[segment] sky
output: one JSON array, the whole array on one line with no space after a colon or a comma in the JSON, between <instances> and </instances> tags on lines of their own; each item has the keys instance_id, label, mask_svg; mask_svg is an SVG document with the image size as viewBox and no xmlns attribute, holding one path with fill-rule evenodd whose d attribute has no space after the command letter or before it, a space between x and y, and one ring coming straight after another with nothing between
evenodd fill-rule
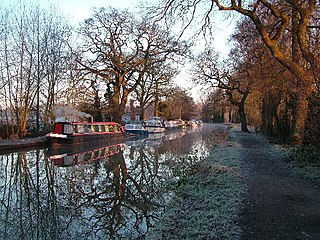
<instances>
[{"instance_id":1,"label":"sky","mask_svg":"<svg viewBox=\"0 0 320 240\"><path fill-rule=\"evenodd\" d=\"M24 4L28 1L35 2L39 2L43 6L47 7L51 4L55 5L66 17L76 25L82 21L90 16L94 7L105 7L112 6L112 7L125 9L126 8L134 12L138 6L140 2L146 3L151 1L155 2L158 0L0 0L0 4L13 4L16 2L22 1ZM226 43L227 43L229 37L233 30L232 24L228 21L224 21L224 19L216 19L219 21L218 28L215 28L215 34L214 32L215 40L211 43L219 52L220 50L222 56L226 56L229 52L229 48ZM178 86L183 87L187 86L191 88L191 81L190 77L186 68L184 68L175 80ZM199 93L200 89L196 87L192 87L191 93L195 100L199 100ZM199 43L200 48L205 44Z\"/></svg>"},{"instance_id":2,"label":"sky","mask_svg":"<svg viewBox=\"0 0 320 240\"><path fill-rule=\"evenodd\" d=\"M123 8L134 9L139 4L139 0L50 0L52 1L44 0L40 0L41 3L51 2L58 6L59 9L67 15L70 19L75 21L76 22L80 22L84 19L88 18L91 14L93 8L96 7L104 7L111 6L117 8Z\"/></svg>"},{"instance_id":3,"label":"sky","mask_svg":"<svg viewBox=\"0 0 320 240\"><path fill-rule=\"evenodd\" d=\"M138 7L140 0L54 0L50 1L58 5L58 8L68 16L72 20L79 23L90 16L91 12L94 7L104 7L111 6L117 8L127 8L130 10L134 11L136 7ZM232 28L227 24L215 29L216 33L215 35L217 36L214 43L215 48L221 51L222 55L227 55L229 50L230 49L226 47L226 43L229 36L231 34ZM176 77L175 81L178 86L185 88L185 87L190 88L191 96L198 102L200 97L199 92L201 91L199 87L192 86L191 81L187 68L183 68L180 74ZM41 0L43 3L49 0ZM142 2L146 3L146 0L142 0Z\"/></svg>"},{"instance_id":4,"label":"sky","mask_svg":"<svg viewBox=\"0 0 320 240\"><path fill-rule=\"evenodd\" d=\"M51 0L51 2L54 2L62 12L63 12L72 20L76 22L80 22L89 17L90 17L91 12L94 7L104 7L111 6L117 8L126 8L130 10L134 11L139 4L141 0ZM222 55L226 56L229 52L229 48L225 45L233 29L230 24L222 19L219 23L221 27L215 29L215 39L213 43L212 43L218 51L220 51ZM190 89L191 94L195 101L199 101L202 94L200 87L192 86L191 79L187 67L184 68L182 68L181 73L174 79L177 85L184 88L186 87ZM48 2L48 0L39 0L43 2ZM142 0L143 3L147 2L146 0ZM148 0L151 1L158 1L156 0Z\"/></svg>"}]
</instances>

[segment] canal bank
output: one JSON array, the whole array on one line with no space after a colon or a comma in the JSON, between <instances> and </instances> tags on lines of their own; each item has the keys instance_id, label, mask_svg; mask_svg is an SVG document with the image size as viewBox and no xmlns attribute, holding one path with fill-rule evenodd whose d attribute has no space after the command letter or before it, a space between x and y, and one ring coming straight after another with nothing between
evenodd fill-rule
<instances>
[{"instance_id":1,"label":"canal bank","mask_svg":"<svg viewBox=\"0 0 320 240\"><path fill-rule=\"evenodd\" d=\"M246 189L242 179L242 170L239 147L237 143L230 139L230 135L229 128L224 125L217 125L211 134L212 148L209 155L203 160L197 163L189 176L182 177L178 182L172 184L172 188L177 190L172 202L168 206L164 214L153 231L147 237L147 239L237 239L241 234L239 219L243 198Z\"/></svg>"},{"instance_id":2,"label":"canal bank","mask_svg":"<svg viewBox=\"0 0 320 240\"><path fill-rule=\"evenodd\" d=\"M175 196L156 226L149 234L147 239L263 239L320 239L320 208L319 204L320 192L316 185L304 179L293 170L284 160L287 155L287 150L277 145L272 145L263 137L254 133L243 133L236 127L231 129L225 141L218 141L207 158L197 164L191 173L172 185L176 190ZM218 129L212 133L212 140L222 132Z\"/></svg>"},{"instance_id":3,"label":"canal bank","mask_svg":"<svg viewBox=\"0 0 320 240\"><path fill-rule=\"evenodd\" d=\"M44 147L47 141L45 136L39 136L41 137L27 138L20 139L14 140L4 140L0 141L0 152L2 153L6 153L8 152L22 150L26 148L30 149L35 148L40 148Z\"/></svg>"}]
</instances>

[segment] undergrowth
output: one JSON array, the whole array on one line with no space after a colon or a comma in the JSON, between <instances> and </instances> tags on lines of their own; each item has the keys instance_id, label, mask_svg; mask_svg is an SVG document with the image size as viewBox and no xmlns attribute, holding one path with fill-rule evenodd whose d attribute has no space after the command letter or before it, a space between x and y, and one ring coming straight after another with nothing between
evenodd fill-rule
<instances>
[{"instance_id":1,"label":"undergrowth","mask_svg":"<svg viewBox=\"0 0 320 240\"><path fill-rule=\"evenodd\" d=\"M309 179L316 182L319 186L320 184L320 149L319 147L309 146L305 146L301 147L295 147L291 149L288 157L287 160L299 173L300 174Z\"/></svg>"}]
</instances>

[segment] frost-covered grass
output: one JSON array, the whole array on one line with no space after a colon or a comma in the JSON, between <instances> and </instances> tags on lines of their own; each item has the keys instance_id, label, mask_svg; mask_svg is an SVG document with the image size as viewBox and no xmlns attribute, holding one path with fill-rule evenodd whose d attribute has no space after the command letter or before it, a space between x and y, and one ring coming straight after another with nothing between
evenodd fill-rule
<instances>
[{"instance_id":1,"label":"frost-covered grass","mask_svg":"<svg viewBox=\"0 0 320 240\"><path fill-rule=\"evenodd\" d=\"M320 152L319 148L311 147L297 147L289 149L289 153L286 159L294 168L296 172L297 172L304 177L315 182L316 184L320 186Z\"/></svg>"},{"instance_id":2,"label":"frost-covered grass","mask_svg":"<svg viewBox=\"0 0 320 240\"><path fill-rule=\"evenodd\" d=\"M241 165L239 161L240 150L229 142L225 141L216 146L211 152L207 158L197 163L190 175L182 178L171 187L175 190L175 195L162 217L154 228L147 235L146 239L238 239L241 233L240 227L238 223L242 198L245 188L241 180Z\"/></svg>"}]
</instances>

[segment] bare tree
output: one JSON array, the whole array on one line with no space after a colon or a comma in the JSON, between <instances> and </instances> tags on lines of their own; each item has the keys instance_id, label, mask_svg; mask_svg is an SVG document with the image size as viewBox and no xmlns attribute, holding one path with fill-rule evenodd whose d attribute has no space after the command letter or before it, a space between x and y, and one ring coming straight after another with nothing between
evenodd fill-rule
<instances>
[{"instance_id":1,"label":"bare tree","mask_svg":"<svg viewBox=\"0 0 320 240\"><path fill-rule=\"evenodd\" d=\"M154 104L154 116L158 116L160 111L159 107L160 101L161 103L161 98L165 97L168 93L170 88L172 88L173 82L172 82L174 77L179 72L167 63L163 62L158 63L153 65L144 75L144 76L139 83L135 92L135 97L138 102L141 109L141 119L145 119L145 109Z\"/></svg>"},{"instance_id":2,"label":"bare tree","mask_svg":"<svg viewBox=\"0 0 320 240\"><path fill-rule=\"evenodd\" d=\"M247 125L247 122L245 108L245 103L248 96L252 89L253 80L250 75L247 69L243 72L235 72L230 75L230 70L219 65L218 54L211 49L207 49L197 57L195 63L195 67L193 71L193 81L204 86L208 86L208 85L212 88L220 88L225 90L225 93L229 100L232 104L238 107L240 119L241 127L242 131L249 132Z\"/></svg>"},{"instance_id":3,"label":"bare tree","mask_svg":"<svg viewBox=\"0 0 320 240\"><path fill-rule=\"evenodd\" d=\"M260 111L259 115L256 114L255 119L251 119L257 129L261 130L264 134L284 140L290 140L290 130L293 118L292 114L292 98L295 94L296 89L290 87L293 80L292 74L282 65L277 60L273 58L270 52L262 41L253 24L249 19L245 19L238 23L235 33L232 35L233 47L230 56L235 67L241 72L248 71L254 80L255 104L254 108L247 106L248 114ZM286 44L286 41L281 44Z\"/></svg>"},{"instance_id":4,"label":"bare tree","mask_svg":"<svg viewBox=\"0 0 320 240\"><path fill-rule=\"evenodd\" d=\"M37 5L26 5L22 4L1 9L0 15L2 30L1 32L0 45L2 55L0 60L2 81L2 93L4 108L7 114L7 126L11 126L11 135L15 134L21 137L26 136L30 112L35 110L36 124L36 129L39 130L41 111L43 104L48 107L44 114L48 114L50 106L54 103L51 99L54 94L55 89L55 85L64 75L66 67L64 58L66 47L65 43L70 33L69 28L65 23L63 18L53 9L49 12L41 8Z\"/></svg>"},{"instance_id":5,"label":"bare tree","mask_svg":"<svg viewBox=\"0 0 320 240\"><path fill-rule=\"evenodd\" d=\"M222 11L235 12L247 17L253 22L263 41L269 49L274 57L294 75L296 88L293 133L297 143L301 143L303 135L307 110L307 98L315 84L319 82L320 70L318 46L313 44L316 42L309 40L314 36L318 35L319 29L317 12L319 12L319 2L315 0L305 1L294 0L276 1L259 0L247 2L240 0L221 1L217 0L209 1L204 0L196 1L189 0L185 1L179 0L165 0L162 6L162 16L177 14L184 17L189 15L186 27L191 23L198 12L200 8L204 17L203 28L212 27L211 18L215 11L215 7ZM288 41L284 49L281 44L284 38L290 33L292 41ZM208 7L203 10L203 6Z\"/></svg>"},{"instance_id":6,"label":"bare tree","mask_svg":"<svg viewBox=\"0 0 320 240\"><path fill-rule=\"evenodd\" d=\"M120 122L121 116L123 115L129 94L135 90L147 71L151 68L153 64L164 61L181 50L180 46L168 32L164 32L156 25L137 22L133 16L127 11L121 11L110 8L108 9L102 8L94 11L92 18L86 20L80 30L86 42L84 50L86 56L76 61L82 66L82 70L96 74L107 84L105 97L108 98L110 113L114 121Z\"/></svg>"},{"instance_id":7,"label":"bare tree","mask_svg":"<svg viewBox=\"0 0 320 240\"><path fill-rule=\"evenodd\" d=\"M162 116L167 119L178 119L189 120L192 118L198 117L197 107L193 99L190 95L187 90L185 90L180 87L173 87L167 95L167 97L160 103L161 107L160 106L161 116Z\"/></svg>"}]
</instances>

